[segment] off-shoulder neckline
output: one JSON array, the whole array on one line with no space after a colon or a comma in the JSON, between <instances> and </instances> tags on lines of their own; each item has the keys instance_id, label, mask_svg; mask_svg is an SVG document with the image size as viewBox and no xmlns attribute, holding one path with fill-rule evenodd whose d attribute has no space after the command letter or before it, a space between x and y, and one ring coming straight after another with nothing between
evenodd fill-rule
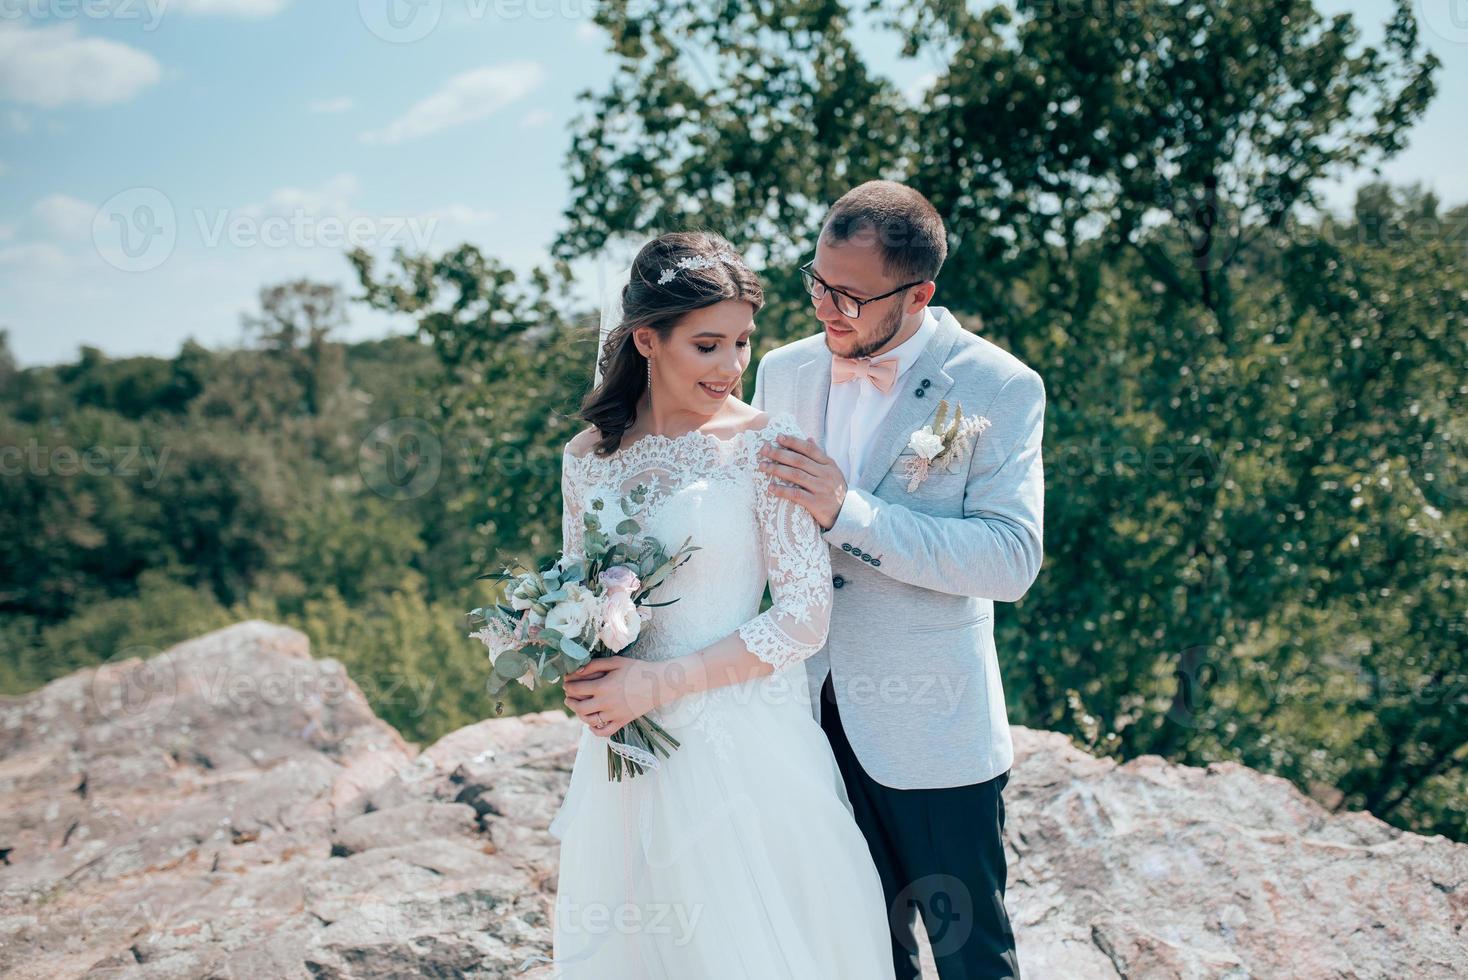
<instances>
[{"instance_id":1,"label":"off-shoulder neckline","mask_svg":"<svg viewBox=\"0 0 1468 980\"><path fill-rule=\"evenodd\" d=\"M770 431L782 420L789 419L793 421L793 416L790 412L770 413L763 426L742 429L727 438L720 438L714 434L697 429L675 436L654 433L642 436L629 445L621 447L611 455L604 457L598 456L592 451L580 456L572 454L568 448L563 450L563 457L578 461L597 460L609 463L629 457L636 451L651 445L671 446L697 437L705 444L713 443L723 447L731 446L747 435Z\"/></svg>"}]
</instances>

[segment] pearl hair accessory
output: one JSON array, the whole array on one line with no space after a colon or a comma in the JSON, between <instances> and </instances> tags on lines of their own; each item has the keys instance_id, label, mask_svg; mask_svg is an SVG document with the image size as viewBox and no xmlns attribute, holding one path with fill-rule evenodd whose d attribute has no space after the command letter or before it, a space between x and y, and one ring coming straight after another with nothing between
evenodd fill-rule
<instances>
[{"instance_id":1,"label":"pearl hair accessory","mask_svg":"<svg viewBox=\"0 0 1468 980\"><path fill-rule=\"evenodd\" d=\"M658 285L666 285L676 277L680 270L698 270L712 267L721 261L732 265L740 261L737 256L729 252L719 252L712 256L690 256L679 259L673 268L664 268L658 280Z\"/></svg>"}]
</instances>

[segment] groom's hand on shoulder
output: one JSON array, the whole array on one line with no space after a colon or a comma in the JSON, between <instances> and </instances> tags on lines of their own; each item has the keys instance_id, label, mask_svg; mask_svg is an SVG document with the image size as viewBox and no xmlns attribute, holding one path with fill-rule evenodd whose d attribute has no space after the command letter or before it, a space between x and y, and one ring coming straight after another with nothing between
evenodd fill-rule
<instances>
[{"instance_id":1,"label":"groom's hand on shoulder","mask_svg":"<svg viewBox=\"0 0 1468 980\"><path fill-rule=\"evenodd\" d=\"M794 501L807 509L824 532L833 526L844 504L847 490L846 480L839 466L814 441L780 433L777 446L768 444L760 449L759 469L773 477L793 485L788 487L772 482L771 491L774 495Z\"/></svg>"}]
</instances>

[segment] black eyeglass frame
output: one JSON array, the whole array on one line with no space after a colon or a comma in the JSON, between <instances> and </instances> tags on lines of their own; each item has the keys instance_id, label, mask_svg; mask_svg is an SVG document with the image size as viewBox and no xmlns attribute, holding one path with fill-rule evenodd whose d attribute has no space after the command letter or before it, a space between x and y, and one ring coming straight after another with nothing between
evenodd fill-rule
<instances>
[{"instance_id":1,"label":"black eyeglass frame","mask_svg":"<svg viewBox=\"0 0 1468 980\"><path fill-rule=\"evenodd\" d=\"M843 297L856 305L856 313L848 314L837 305L838 311L852 320L858 319L864 306L893 296L913 287L924 284L927 280L919 280L898 287L886 293L866 299L859 299L825 282L812 268L814 259L798 269L805 281L806 290L813 300L820 302L814 295L812 283L818 283L828 293Z\"/></svg>"}]
</instances>

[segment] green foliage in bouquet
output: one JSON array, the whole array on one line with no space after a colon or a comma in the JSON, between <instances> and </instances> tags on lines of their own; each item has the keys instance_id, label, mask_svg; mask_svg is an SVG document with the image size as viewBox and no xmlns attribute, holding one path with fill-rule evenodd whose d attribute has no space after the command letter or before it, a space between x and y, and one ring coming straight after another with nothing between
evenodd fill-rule
<instances>
[{"instance_id":1,"label":"green foliage in bouquet","mask_svg":"<svg viewBox=\"0 0 1468 980\"><path fill-rule=\"evenodd\" d=\"M492 668L485 690L496 699L496 714L503 711L502 691L514 680L533 690L538 681L556 683L598 657L629 654L640 636L643 610L669 605L678 599L653 604L648 597L700 547L690 545L690 537L672 554L654 537L642 534L641 522L627 515L608 533L601 521L606 502L595 497L584 516L583 558L568 561L565 555L541 570L530 570L518 565L480 576L503 585L503 600L469 611L470 623L483 624L472 636L486 643ZM612 741L631 749L622 754L609 748L609 776L620 781L626 771L639 776L658 754L669 755L680 743L651 719L644 716L631 722L612 736ZM637 585L627 595L637 610L635 635L624 645L612 650L601 635L602 608L611 600L602 576L614 568L622 579L635 574ZM620 500L621 513L631 516L646 500L647 488L640 485Z\"/></svg>"}]
</instances>

